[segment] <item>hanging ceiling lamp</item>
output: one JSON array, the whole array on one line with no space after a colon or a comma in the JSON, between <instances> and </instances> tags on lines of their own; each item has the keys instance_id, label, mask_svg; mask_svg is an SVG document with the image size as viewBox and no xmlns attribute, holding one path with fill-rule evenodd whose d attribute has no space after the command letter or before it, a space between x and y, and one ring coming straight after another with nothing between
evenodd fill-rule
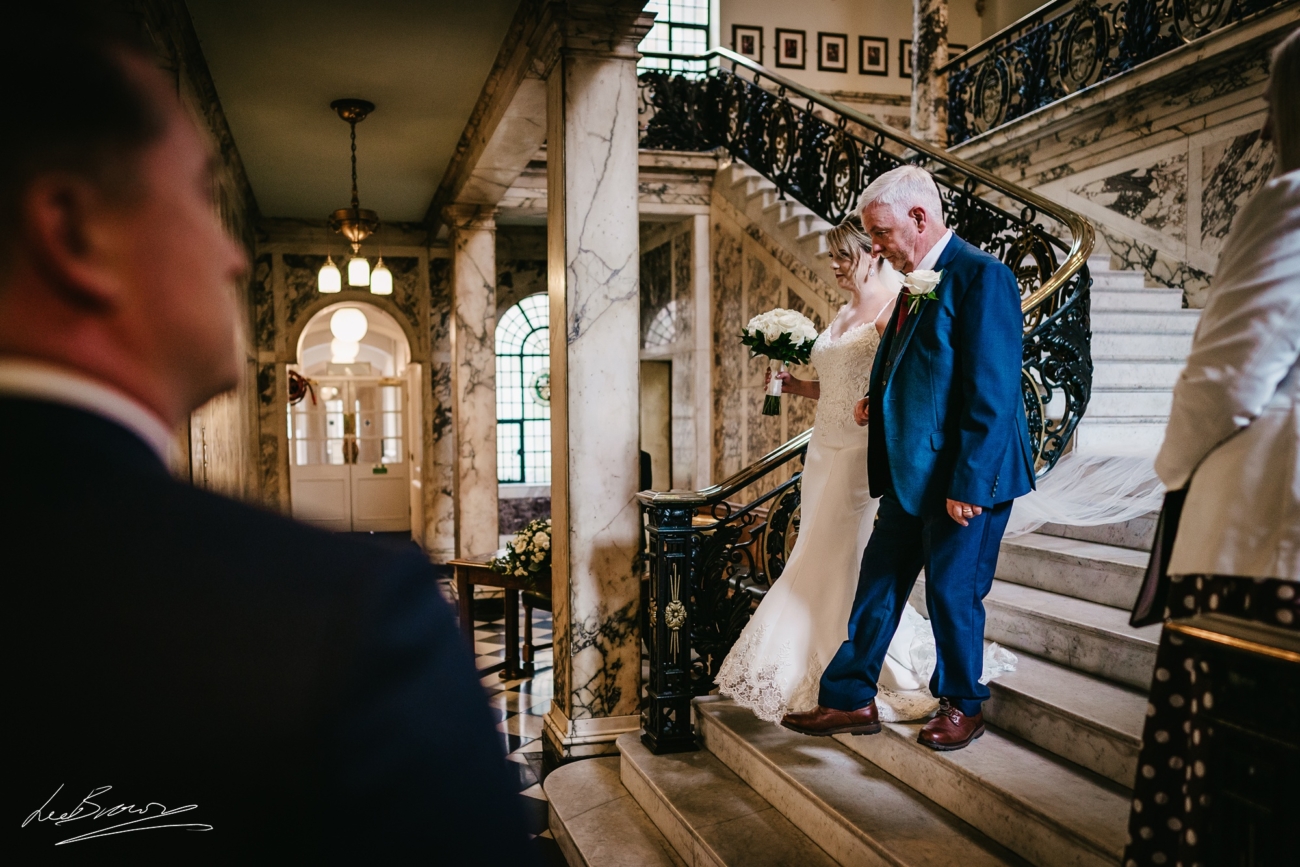
<instances>
[{"instance_id":1,"label":"hanging ceiling lamp","mask_svg":"<svg viewBox=\"0 0 1300 867\"><path fill-rule=\"evenodd\" d=\"M369 286L374 294L392 294L391 273L380 264L384 274L378 285L372 283L372 275L368 261L360 255L360 243L379 228L379 220L376 211L360 208L357 186L356 124L366 118L375 108L374 104L362 99L340 99L332 102L331 106L350 127L351 149L352 193L350 207L336 210L329 218L329 228L344 235L350 242L353 255L346 264L348 286L360 287ZM341 288L341 273L330 257L318 273L318 289L323 293L339 292Z\"/></svg>"}]
</instances>

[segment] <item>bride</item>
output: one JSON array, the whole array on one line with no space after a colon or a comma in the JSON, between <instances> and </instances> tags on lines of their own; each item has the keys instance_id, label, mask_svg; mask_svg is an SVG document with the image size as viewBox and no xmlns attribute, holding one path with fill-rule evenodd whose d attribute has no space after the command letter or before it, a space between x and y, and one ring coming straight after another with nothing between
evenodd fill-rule
<instances>
[{"instance_id":1,"label":"bride","mask_svg":"<svg viewBox=\"0 0 1300 867\"><path fill-rule=\"evenodd\" d=\"M878 503L869 496L867 473L867 428L855 424L852 407L866 391L875 354L901 288L902 278L884 259L876 259L855 215L826 234L837 284L850 298L815 342L810 359L820 379L806 382L781 372L782 392L818 399L814 428L803 467L799 535L780 579L774 583L722 665L716 680L720 692L767 721L779 722L786 713L809 710L816 706L821 672L847 636L848 621L856 587L860 559L873 526ZM902 721L926 717L939 706L926 686L935 664L934 640L927 620L908 604L892 641L878 680L877 705L881 721ZM985 680L1014 667L1015 657L991 644L985 659Z\"/></svg>"}]
</instances>

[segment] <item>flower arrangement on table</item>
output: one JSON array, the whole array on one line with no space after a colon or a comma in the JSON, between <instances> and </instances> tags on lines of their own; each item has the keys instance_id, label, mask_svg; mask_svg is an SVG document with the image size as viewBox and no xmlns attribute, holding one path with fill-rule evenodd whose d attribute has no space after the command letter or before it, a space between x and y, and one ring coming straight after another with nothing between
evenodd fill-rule
<instances>
[{"instance_id":1,"label":"flower arrangement on table","mask_svg":"<svg viewBox=\"0 0 1300 867\"><path fill-rule=\"evenodd\" d=\"M808 363L812 348L818 336L817 328L809 318L796 311L783 308L776 309L754 316L741 332L741 343L751 348L751 356L766 356L769 360L769 368L773 374L786 370L790 364L804 365ZM762 413L766 415L779 415L782 381L774 374L768 382Z\"/></svg>"},{"instance_id":2,"label":"flower arrangement on table","mask_svg":"<svg viewBox=\"0 0 1300 867\"><path fill-rule=\"evenodd\" d=\"M491 567L495 573L523 579L529 590L536 590L536 576L540 573L549 572L551 565L551 543L552 523L550 518L533 520L520 530L506 546L504 555L493 559Z\"/></svg>"}]
</instances>

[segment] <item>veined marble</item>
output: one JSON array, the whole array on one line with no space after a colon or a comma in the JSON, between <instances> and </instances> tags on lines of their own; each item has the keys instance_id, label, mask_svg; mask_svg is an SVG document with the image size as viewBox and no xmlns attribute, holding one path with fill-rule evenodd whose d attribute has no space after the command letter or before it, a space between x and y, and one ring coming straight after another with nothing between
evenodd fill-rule
<instances>
[{"instance_id":1,"label":"veined marble","mask_svg":"<svg viewBox=\"0 0 1300 867\"><path fill-rule=\"evenodd\" d=\"M445 211L452 235L452 293L451 364L453 425L456 445L454 478L457 556L468 558L488 555L499 547L497 488L495 363L496 285L497 280L495 226L493 214L472 206L451 206Z\"/></svg>"},{"instance_id":2,"label":"veined marble","mask_svg":"<svg viewBox=\"0 0 1300 867\"><path fill-rule=\"evenodd\" d=\"M948 12L948 0L913 0L914 59L913 64L911 118L910 130L912 135L925 141L943 146L947 141L947 77L935 75L935 70L947 62Z\"/></svg>"},{"instance_id":3,"label":"veined marble","mask_svg":"<svg viewBox=\"0 0 1300 867\"><path fill-rule=\"evenodd\" d=\"M582 745L575 725L631 718L638 714L640 700L639 575L635 567L641 524L636 495L639 463L639 263L637 161L637 89L634 47L651 23L638 4L616 4L600 11L574 4L559 25L563 45L548 82L548 221L552 407L553 594L555 690L545 736L548 752L570 757L577 751L613 751L613 738L601 735Z\"/></svg>"}]
</instances>

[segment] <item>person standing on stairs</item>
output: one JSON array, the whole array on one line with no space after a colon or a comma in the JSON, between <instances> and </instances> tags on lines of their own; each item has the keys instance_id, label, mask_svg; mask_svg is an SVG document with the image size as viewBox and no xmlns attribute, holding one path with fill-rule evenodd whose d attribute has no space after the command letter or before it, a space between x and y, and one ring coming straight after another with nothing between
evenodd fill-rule
<instances>
[{"instance_id":1,"label":"person standing on stairs","mask_svg":"<svg viewBox=\"0 0 1300 867\"><path fill-rule=\"evenodd\" d=\"M869 425L868 472L872 495L881 497L878 521L864 552L846 638L821 676L818 705L813 711L787 715L782 724L806 735L871 734L881 730L876 701L882 664L920 569L926 568L926 600L936 643L936 663L929 690L941 700L938 714L921 728L918 741L936 750L960 750L984 732L981 704L991 694L982 680L985 614L982 600L991 588L1001 539L1014 499L1034 488L1033 460L1021 393L1022 322L1019 287L1009 267L957 237L943 224L942 203L934 179L919 167L904 166L882 174L864 190L858 209L876 252L907 276L872 366L868 395L853 408L858 425Z\"/></svg>"},{"instance_id":2,"label":"person standing on stairs","mask_svg":"<svg viewBox=\"0 0 1300 867\"><path fill-rule=\"evenodd\" d=\"M1170 589L1165 620L1211 612L1291 630L1300 630L1300 99L1300 31L1294 32L1275 50L1267 93L1270 108L1263 135L1273 141L1277 172L1238 215L1226 241L1186 365L1175 387L1169 426L1154 466L1169 490L1188 489L1169 565ZM1204 686L1211 665L1165 631L1158 648L1131 815L1125 865L1211 863L1215 855L1207 850L1206 808L1210 805L1213 769L1206 767L1212 730L1198 711L1210 708L1215 698Z\"/></svg>"}]
</instances>

